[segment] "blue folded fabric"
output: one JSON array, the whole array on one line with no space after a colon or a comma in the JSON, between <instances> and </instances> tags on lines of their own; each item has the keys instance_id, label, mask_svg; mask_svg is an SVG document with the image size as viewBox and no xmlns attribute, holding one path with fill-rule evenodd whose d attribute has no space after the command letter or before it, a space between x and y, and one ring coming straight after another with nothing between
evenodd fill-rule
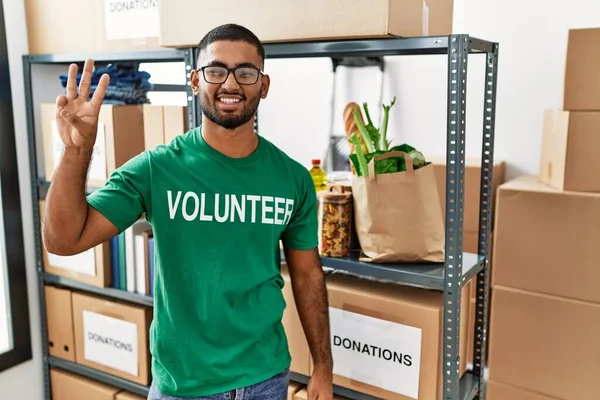
<instances>
[{"instance_id":1,"label":"blue folded fabric","mask_svg":"<svg viewBox=\"0 0 600 400\"><path fill-rule=\"evenodd\" d=\"M113 104L142 104L150 102L147 96L148 91L153 88L153 84L149 82L151 76L148 72L139 70L137 64L119 63L114 64L110 64L105 67L97 69L92 72L90 92L89 99L94 94L100 79L103 74L108 74L110 77L110 82L105 95L105 102ZM60 79L63 88L66 88L68 74L61 74ZM77 85L79 85L81 78L81 73L77 74Z\"/></svg>"}]
</instances>

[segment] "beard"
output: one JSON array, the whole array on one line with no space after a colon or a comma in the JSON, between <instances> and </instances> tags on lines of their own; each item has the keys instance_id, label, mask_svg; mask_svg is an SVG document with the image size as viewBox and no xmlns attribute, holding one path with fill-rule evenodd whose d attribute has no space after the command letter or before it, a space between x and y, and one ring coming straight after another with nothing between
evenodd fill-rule
<instances>
[{"instance_id":1,"label":"beard","mask_svg":"<svg viewBox=\"0 0 600 400\"><path fill-rule=\"evenodd\" d=\"M244 103L242 110L233 112L223 111L219 110L215 103L218 102L217 96L224 93L220 93L214 96L211 100L205 92L201 98L201 109L204 116L214 123L221 126L226 129L234 129L250 121L257 111L260 101L260 95L250 99L240 94Z\"/></svg>"}]
</instances>

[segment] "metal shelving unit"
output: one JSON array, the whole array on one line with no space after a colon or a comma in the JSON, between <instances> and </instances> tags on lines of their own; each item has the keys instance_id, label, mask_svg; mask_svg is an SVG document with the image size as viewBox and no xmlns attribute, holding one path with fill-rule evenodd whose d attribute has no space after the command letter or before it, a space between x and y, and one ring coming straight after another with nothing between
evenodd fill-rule
<instances>
[{"instance_id":1,"label":"metal shelving unit","mask_svg":"<svg viewBox=\"0 0 600 400\"><path fill-rule=\"evenodd\" d=\"M321 258L324 266L378 279L443 291L444 306L442 360L443 400L468 400L478 397L485 400L486 383L484 375L487 334L489 279L489 251L492 216L492 174L494 158L495 115L499 44L462 34L446 36L288 43L272 43L265 46L267 58L346 57L364 57L418 55L447 55L447 85L445 94L447 99L446 149L445 262L440 264L398 265L378 265L358 262L356 254L345 259ZM463 253L464 194L465 163L467 76L469 55L485 55L485 74L482 134L480 211L478 253L474 255ZM474 350L474 367L459 379L459 346L461 298L461 288L474 277L476 281L476 308Z\"/></svg>"},{"instance_id":2,"label":"metal shelving unit","mask_svg":"<svg viewBox=\"0 0 600 400\"><path fill-rule=\"evenodd\" d=\"M485 380L483 374L486 361L489 260L492 202L492 169L494 158L495 110L499 44L460 34L446 36L286 43L269 43L265 45L267 58L346 57L371 57L413 55L446 55L447 88L439 94L447 97L446 152L446 231L445 262L418 264L375 264L359 262L357 254L341 259L322 257L323 266L377 279L442 291L444 304L442 372L444 400L458 400L485 399ZM483 109L480 213L478 254L463 253L464 183L465 142L466 138L466 88L469 55L483 55L485 59L485 88ZM32 107L32 88L30 68L33 63L67 63L73 61L83 61L86 55L24 56L27 110L30 147L35 230L39 233L38 199L44 196L48 184L39 180L37 174L34 115ZM461 288L472 279L476 280L476 308L473 369L459 379L459 337L461 301ZM125 293L111 288L100 288L43 273L41 256L40 237L36 235L37 266L39 277L42 337L45 346L46 340L43 288L44 283L58 285L144 305L152 305L152 298ZM44 372L46 387L46 398L50 399L48 367L53 366L75 372L142 395L147 393L148 388L86 367L50 357L44 345ZM186 63L186 73L196 67L196 49L92 55L96 60L156 60L183 59ZM199 101L190 93L188 97L188 117L190 126L196 126L201 119ZM373 397L336 386L335 393L354 399L370 399ZM309 377L293 374L291 379L306 383Z\"/></svg>"},{"instance_id":3,"label":"metal shelving unit","mask_svg":"<svg viewBox=\"0 0 600 400\"><path fill-rule=\"evenodd\" d=\"M36 108L41 101L54 102L58 92L58 76L54 73L60 68L60 73L66 73L69 63L76 63L82 66L86 58L93 58L97 66L120 62L183 62L185 66L186 82L192 66L193 51L187 49L162 49L158 50L110 53L26 55L22 57L24 77L27 124L29 147L35 247L38 279L43 368L45 399L51 400L50 368L54 367L79 374L137 394L145 395L149 392L147 387L77 364L50 356L47 348L48 336L46 321L44 285L50 284L147 306L153 306L153 299L147 296L143 296L111 288L103 288L45 273L43 269L42 249L38 201L44 199L50 184L40 177L38 167L38 159L41 154L38 143L41 133L36 123L39 114ZM196 124L196 113L190 111L197 108L196 101L188 85L169 85L155 84L152 91L186 91L188 103L188 123L191 127ZM57 84L49 85L44 74L45 70L56 79ZM95 189L91 187L87 187L88 193Z\"/></svg>"}]
</instances>

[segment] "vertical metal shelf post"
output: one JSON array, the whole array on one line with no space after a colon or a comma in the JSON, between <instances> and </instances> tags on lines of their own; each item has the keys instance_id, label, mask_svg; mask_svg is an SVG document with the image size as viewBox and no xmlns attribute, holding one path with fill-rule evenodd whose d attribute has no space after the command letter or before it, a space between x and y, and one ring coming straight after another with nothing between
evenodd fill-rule
<instances>
[{"instance_id":1,"label":"vertical metal shelf post","mask_svg":"<svg viewBox=\"0 0 600 400\"><path fill-rule=\"evenodd\" d=\"M496 42L492 52L486 52L486 65L483 122L483 130L481 175L479 235L478 248L478 254L484 255L484 268L478 275L476 279L476 313L474 343L474 350L473 371L479 381L479 399L485 399L486 385L483 371L486 365L486 353L488 326L489 276L490 236L492 230L493 188L494 149L495 139L495 125L499 46Z\"/></svg>"},{"instance_id":2,"label":"vertical metal shelf post","mask_svg":"<svg viewBox=\"0 0 600 400\"><path fill-rule=\"evenodd\" d=\"M463 221L464 215L464 160L466 124L466 88L468 49L468 35L453 35L449 37L448 54L447 134L446 175L446 211L445 258L443 324L443 355L442 359L443 383L443 399L448 400L459 400L459 351L461 295Z\"/></svg>"},{"instance_id":3,"label":"vertical metal shelf post","mask_svg":"<svg viewBox=\"0 0 600 400\"><path fill-rule=\"evenodd\" d=\"M196 64L195 59L195 51L191 48L185 51L184 62L185 62L186 78L187 105L188 125L188 129L192 129L193 127L197 126L198 122L198 116L197 112L198 106L198 98L194 94L191 88L191 83L190 79L191 71L195 68Z\"/></svg>"},{"instance_id":4,"label":"vertical metal shelf post","mask_svg":"<svg viewBox=\"0 0 600 400\"><path fill-rule=\"evenodd\" d=\"M34 112L32 79L31 68L31 59L29 55L22 56L25 96L29 157L30 181L32 208L33 230L37 280L38 278L38 292L40 312L40 325L42 340L42 360L44 391L44 399L50 400L51 396L51 386L49 366L49 354L47 345L48 341L46 307L44 285L42 250L40 222L39 201L38 171Z\"/></svg>"},{"instance_id":5,"label":"vertical metal shelf post","mask_svg":"<svg viewBox=\"0 0 600 400\"><path fill-rule=\"evenodd\" d=\"M22 56L25 94L25 106L27 125L32 211L33 221L36 269L38 281L38 298L41 338L44 400L51 400L52 392L50 375L51 359L48 348L48 338L43 261L42 257L43 251L39 208L40 192L38 168L34 102L33 101L32 64L57 64L80 61L87 55L75 54L64 57L57 57L53 55L26 55ZM195 125L196 121L197 98L192 94L188 80L186 91L193 96L188 96L188 124ZM152 61L182 60L177 56L170 55L164 56L160 52L140 52L139 60ZM194 65L193 59L194 49L185 49L183 60L185 64L188 78L191 67ZM110 59L112 55L115 60L122 59L131 60L130 54L126 53L107 54L106 59Z\"/></svg>"}]
</instances>

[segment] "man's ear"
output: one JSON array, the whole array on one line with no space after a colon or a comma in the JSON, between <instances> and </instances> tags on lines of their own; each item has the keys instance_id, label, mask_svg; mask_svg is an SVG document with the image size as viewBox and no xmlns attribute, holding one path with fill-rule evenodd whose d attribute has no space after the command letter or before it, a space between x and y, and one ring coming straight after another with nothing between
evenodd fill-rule
<instances>
[{"instance_id":1,"label":"man's ear","mask_svg":"<svg viewBox=\"0 0 600 400\"><path fill-rule=\"evenodd\" d=\"M261 87L261 98L265 99L267 96L269 90L270 84L270 79L269 75L264 74Z\"/></svg>"},{"instance_id":2,"label":"man's ear","mask_svg":"<svg viewBox=\"0 0 600 400\"><path fill-rule=\"evenodd\" d=\"M199 87L200 81L200 77L197 71L196 70L192 70L190 74L190 85L195 96L199 95L200 91Z\"/></svg>"}]
</instances>

